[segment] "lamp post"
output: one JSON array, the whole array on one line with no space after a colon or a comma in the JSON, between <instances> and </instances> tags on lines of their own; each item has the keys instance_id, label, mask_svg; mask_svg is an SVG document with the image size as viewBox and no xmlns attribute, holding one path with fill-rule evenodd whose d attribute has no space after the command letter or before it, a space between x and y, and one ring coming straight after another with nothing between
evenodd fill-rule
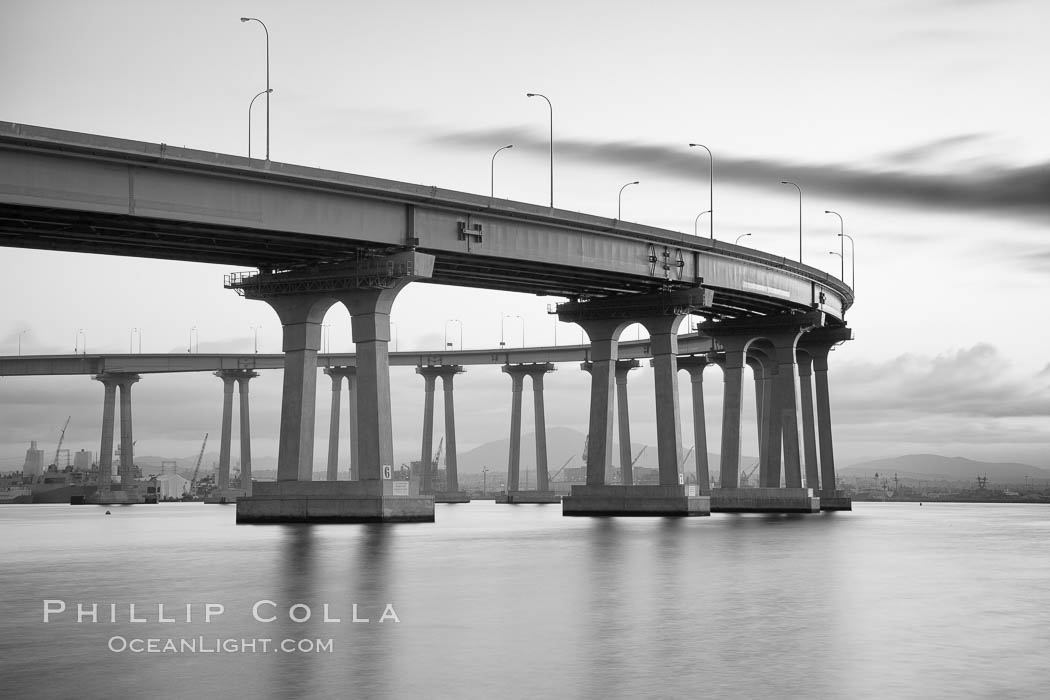
<instances>
[{"instance_id":1,"label":"lamp post","mask_svg":"<svg viewBox=\"0 0 1050 700\"><path fill-rule=\"evenodd\" d=\"M86 332L81 327L77 332L75 339L75 344L74 355L80 350L80 339L83 335L84 341L83 354L86 354Z\"/></svg>"},{"instance_id":2,"label":"lamp post","mask_svg":"<svg viewBox=\"0 0 1050 700\"><path fill-rule=\"evenodd\" d=\"M265 93L267 96L266 100L267 108L266 147L266 160L270 161L270 101L269 96L272 91L270 88L269 73L269 39L268 30L265 24L259 19L252 17L240 17L241 23L252 21L258 22L264 29L266 40L266 89Z\"/></svg>"},{"instance_id":3,"label":"lamp post","mask_svg":"<svg viewBox=\"0 0 1050 700\"><path fill-rule=\"evenodd\" d=\"M194 343L195 335L197 338L197 350L199 353L199 337L197 333L197 327L195 326L190 329L189 343L188 352L193 352Z\"/></svg>"},{"instance_id":4,"label":"lamp post","mask_svg":"<svg viewBox=\"0 0 1050 700\"><path fill-rule=\"evenodd\" d=\"M710 225L710 238L713 239L713 155L710 149L706 145L695 143L690 143L689 147L699 147L703 148L708 152L710 164L709 175L709 212L711 216L709 221Z\"/></svg>"},{"instance_id":5,"label":"lamp post","mask_svg":"<svg viewBox=\"0 0 1050 700\"><path fill-rule=\"evenodd\" d=\"M834 251L829 251L829 255L830 254L840 257L840 263L841 261L843 268L844 266L844 257L841 253Z\"/></svg>"},{"instance_id":6,"label":"lamp post","mask_svg":"<svg viewBox=\"0 0 1050 700\"><path fill-rule=\"evenodd\" d=\"M453 348L453 344L448 342L448 324L453 323L459 324L460 338L460 350L462 351L463 347L462 336L462 331L463 325L461 320L457 319L450 319L445 321L445 326L444 330L445 336L445 348Z\"/></svg>"},{"instance_id":7,"label":"lamp post","mask_svg":"<svg viewBox=\"0 0 1050 700\"><path fill-rule=\"evenodd\" d=\"M483 493L482 491L483 497L487 492L487 473L489 470L487 466L483 466L482 472L483 476Z\"/></svg>"},{"instance_id":8,"label":"lamp post","mask_svg":"<svg viewBox=\"0 0 1050 700\"><path fill-rule=\"evenodd\" d=\"M267 89L256 94L251 100L248 112L248 159L251 160L251 112L255 101L260 95L272 93L272 89Z\"/></svg>"},{"instance_id":9,"label":"lamp post","mask_svg":"<svg viewBox=\"0 0 1050 700\"><path fill-rule=\"evenodd\" d=\"M513 144L508 144L496 150L493 154L491 159L490 176L490 198L494 198L494 163L496 155L503 150L513 148Z\"/></svg>"},{"instance_id":10,"label":"lamp post","mask_svg":"<svg viewBox=\"0 0 1050 700\"><path fill-rule=\"evenodd\" d=\"M390 326L393 332L394 352L397 352L398 341L397 324L394 322L390 322Z\"/></svg>"},{"instance_id":11,"label":"lamp post","mask_svg":"<svg viewBox=\"0 0 1050 700\"><path fill-rule=\"evenodd\" d=\"M752 233L747 233L745 234L739 235L736 239L734 243L739 246L739 242L742 238L747 237L752 235Z\"/></svg>"},{"instance_id":12,"label":"lamp post","mask_svg":"<svg viewBox=\"0 0 1050 700\"><path fill-rule=\"evenodd\" d=\"M844 227L843 218L839 213L832 210L825 210L825 214L833 214L837 216L840 222L840 252L839 254L841 262L840 271L840 279L844 281L844 237L843 239Z\"/></svg>"},{"instance_id":13,"label":"lamp post","mask_svg":"<svg viewBox=\"0 0 1050 700\"><path fill-rule=\"evenodd\" d=\"M856 290L855 283L855 243L853 238L848 234L843 233L839 235L849 239L851 243L851 287L855 293Z\"/></svg>"},{"instance_id":14,"label":"lamp post","mask_svg":"<svg viewBox=\"0 0 1050 700\"><path fill-rule=\"evenodd\" d=\"M522 328L522 348L526 347L525 338L525 320L521 315L516 315L517 319L521 320Z\"/></svg>"},{"instance_id":15,"label":"lamp post","mask_svg":"<svg viewBox=\"0 0 1050 700\"><path fill-rule=\"evenodd\" d=\"M129 354L134 352L134 348L133 344L135 333L140 329L136 328L131 328L129 335Z\"/></svg>"},{"instance_id":16,"label":"lamp post","mask_svg":"<svg viewBox=\"0 0 1050 700\"><path fill-rule=\"evenodd\" d=\"M322 344L324 348L324 351L326 354L330 354L330 332L331 324L322 324L321 328L322 332Z\"/></svg>"},{"instance_id":17,"label":"lamp post","mask_svg":"<svg viewBox=\"0 0 1050 700\"><path fill-rule=\"evenodd\" d=\"M698 238L698 224L699 218L705 214L710 214L712 210L707 210L700 212L694 220L694 236Z\"/></svg>"},{"instance_id":18,"label":"lamp post","mask_svg":"<svg viewBox=\"0 0 1050 700\"><path fill-rule=\"evenodd\" d=\"M253 350L256 355L258 352L258 344L257 340L258 336L258 331L262 326L250 326L250 328L253 332L254 339Z\"/></svg>"},{"instance_id":19,"label":"lamp post","mask_svg":"<svg viewBox=\"0 0 1050 700\"><path fill-rule=\"evenodd\" d=\"M544 95L537 93L527 93L527 97L541 97L547 102L550 113L550 207L553 208L553 193L554 189L553 166L553 108L549 99Z\"/></svg>"},{"instance_id":20,"label":"lamp post","mask_svg":"<svg viewBox=\"0 0 1050 700\"><path fill-rule=\"evenodd\" d=\"M794 186L798 190L799 196L799 262L802 263L802 192L799 185L790 181L781 181L781 184Z\"/></svg>"},{"instance_id":21,"label":"lamp post","mask_svg":"<svg viewBox=\"0 0 1050 700\"><path fill-rule=\"evenodd\" d=\"M21 339L23 334L29 332L29 329L25 329L18 332L18 356L21 356Z\"/></svg>"},{"instance_id":22,"label":"lamp post","mask_svg":"<svg viewBox=\"0 0 1050 700\"><path fill-rule=\"evenodd\" d=\"M624 184L620 189L618 196L618 213L617 220L622 220L622 194L624 190L628 187L632 185L636 185L640 184L639 181L635 181Z\"/></svg>"}]
</instances>

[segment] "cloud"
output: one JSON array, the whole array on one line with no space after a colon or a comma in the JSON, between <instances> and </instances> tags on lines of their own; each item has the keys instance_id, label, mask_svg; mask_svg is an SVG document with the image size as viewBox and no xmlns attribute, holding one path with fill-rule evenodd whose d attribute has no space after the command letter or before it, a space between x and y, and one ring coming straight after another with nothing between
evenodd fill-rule
<instances>
[{"instance_id":1,"label":"cloud","mask_svg":"<svg viewBox=\"0 0 1050 700\"><path fill-rule=\"evenodd\" d=\"M1018 167L984 166L979 170L932 174L898 169L862 169L849 164L800 162L739 158L717 154L715 164L716 181L763 188L789 177L805 187L819 188L825 196L836 195L854 200L957 211L994 210L1002 214L1045 221L1050 214L1050 162ZM697 157L688 148L624 141L602 142L579 139L558 139L555 144L557 153L579 159L616 165L640 165L674 177L693 179L697 177ZM493 143L514 143L518 148L547 149L548 140L508 128L440 134L427 141L454 146L489 146ZM915 160L976 139L980 136L973 134L940 140L891 155L886 160Z\"/></svg>"}]
</instances>

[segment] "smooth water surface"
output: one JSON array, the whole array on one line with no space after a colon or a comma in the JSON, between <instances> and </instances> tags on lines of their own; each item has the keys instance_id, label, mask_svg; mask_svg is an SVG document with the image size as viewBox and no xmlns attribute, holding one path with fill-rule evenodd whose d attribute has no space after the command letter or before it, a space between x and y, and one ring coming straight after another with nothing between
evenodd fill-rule
<instances>
[{"instance_id":1,"label":"smooth water surface","mask_svg":"<svg viewBox=\"0 0 1050 700\"><path fill-rule=\"evenodd\" d=\"M0 507L0 696L15 698L236 698L559 698L720 697L765 698L1036 698L1050 695L1050 507L1018 504L855 504L854 512L805 516L718 515L691 519L564 518L558 505L513 506L479 503L438 506L434 524L275 526L236 526L233 507L187 503L106 507L45 505ZM197 651L135 653L121 646L148 640L198 643ZM76 604L97 605L99 622L77 621ZM272 648L288 639L320 650L288 653ZM64 602L68 610L43 623L47 600ZM222 605L224 612L204 622L205 604ZM130 622L128 603L147 622ZM228 639L245 651L220 651Z\"/></svg>"}]
</instances>

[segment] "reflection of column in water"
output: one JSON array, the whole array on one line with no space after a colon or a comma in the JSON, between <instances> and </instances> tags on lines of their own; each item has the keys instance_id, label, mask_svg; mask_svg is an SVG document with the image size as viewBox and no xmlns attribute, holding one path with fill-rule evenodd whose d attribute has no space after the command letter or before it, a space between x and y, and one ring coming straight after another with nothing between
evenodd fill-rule
<instances>
[{"instance_id":1,"label":"reflection of column in water","mask_svg":"<svg viewBox=\"0 0 1050 700\"><path fill-rule=\"evenodd\" d=\"M401 623L379 622L387 602L398 605L390 572L389 548L394 545L390 536L391 524L373 523L361 525L357 546L351 553L349 568L349 585L330 596L342 612L342 624L328 626L340 628L335 655L343 665L344 676L335 687L340 689L353 688L353 697L389 697L392 691L389 680L396 675L392 673L393 665L406 657L395 646L395 641L403 637L390 627ZM368 618L370 622L352 623L354 603L358 605L358 618Z\"/></svg>"},{"instance_id":2,"label":"reflection of column in water","mask_svg":"<svg viewBox=\"0 0 1050 700\"><path fill-rule=\"evenodd\" d=\"M285 639L327 639L335 636L329 629L336 626L321 624L320 607L322 603L315 594L315 580L318 576L315 546L315 529L307 524L285 526L285 540L281 548L280 589L275 599L276 609L260 611L262 616L276 615L276 620L268 624L256 623L260 632L258 636L271 638L274 645ZM269 663L272 674L270 680L273 697L305 697L319 691L311 685L321 679L325 668L331 661L329 654L277 652ZM302 623L293 622L289 617L289 608L298 603L309 605L312 612L310 620ZM267 599L266 591L261 591L260 599Z\"/></svg>"}]
</instances>

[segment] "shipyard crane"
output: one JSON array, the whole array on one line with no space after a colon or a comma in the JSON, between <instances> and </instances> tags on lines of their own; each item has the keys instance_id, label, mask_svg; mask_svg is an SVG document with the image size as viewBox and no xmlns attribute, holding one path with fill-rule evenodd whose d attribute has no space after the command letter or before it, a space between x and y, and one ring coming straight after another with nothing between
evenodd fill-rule
<instances>
[{"instance_id":1,"label":"shipyard crane","mask_svg":"<svg viewBox=\"0 0 1050 700\"><path fill-rule=\"evenodd\" d=\"M742 469L740 475L740 486L743 487L749 484L750 477L751 477L760 464L755 463L749 471L745 473Z\"/></svg>"},{"instance_id":2,"label":"shipyard crane","mask_svg":"<svg viewBox=\"0 0 1050 700\"><path fill-rule=\"evenodd\" d=\"M631 467L633 468L649 445L643 445L641 449L631 462Z\"/></svg>"},{"instance_id":3,"label":"shipyard crane","mask_svg":"<svg viewBox=\"0 0 1050 700\"><path fill-rule=\"evenodd\" d=\"M684 466L689 457L695 449L695 445L689 448L689 449L681 461L679 465L680 470Z\"/></svg>"},{"instance_id":4,"label":"shipyard crane","mask_svg":"<svg viewBox=\"0 0 1050 700\"><path fill-rule=\"evenodd\" d=\"M572 461L573 457L570 457L553 475L549 477L549 482L554 482L557 476L559 476L563 470L567 467L570 462Z\"/></svg>"},{"instance_id":5,"label":"shipyard crane","mask_svg":"<svg viewBox=\"0 0 1050 700\"><path fill-rule=\"evenodd\" d=\"M199 469L201 465L208 437L208 433L206 433L199 454L190 483L190 493L195 494L196 490L196 486Z\"/></svg>"},{"instance_id":6,"label":"shipyard crane","mask_svg":"<svg viewBox=\"0 0 1050 700\"><path fill-rule=\"evenodd\" d=\"M439 444L434 456L433 461L433 467L435 471L440 468L440 462L443 449L443 445L444 437L439 440Z\"/></svg>"},{"instance_id":7,"label":"shipyard crane","mask_svg":"<svg viewBox=\"0 0 1050 700\"><path fill-rule=\"evenodd\" d=\"M64 440L64 436L72 416L66 418L67 419L61 431L53 462L53 465L58 469L58 462L61 450L62 445Z\"/></svg>"}]
</instances>

